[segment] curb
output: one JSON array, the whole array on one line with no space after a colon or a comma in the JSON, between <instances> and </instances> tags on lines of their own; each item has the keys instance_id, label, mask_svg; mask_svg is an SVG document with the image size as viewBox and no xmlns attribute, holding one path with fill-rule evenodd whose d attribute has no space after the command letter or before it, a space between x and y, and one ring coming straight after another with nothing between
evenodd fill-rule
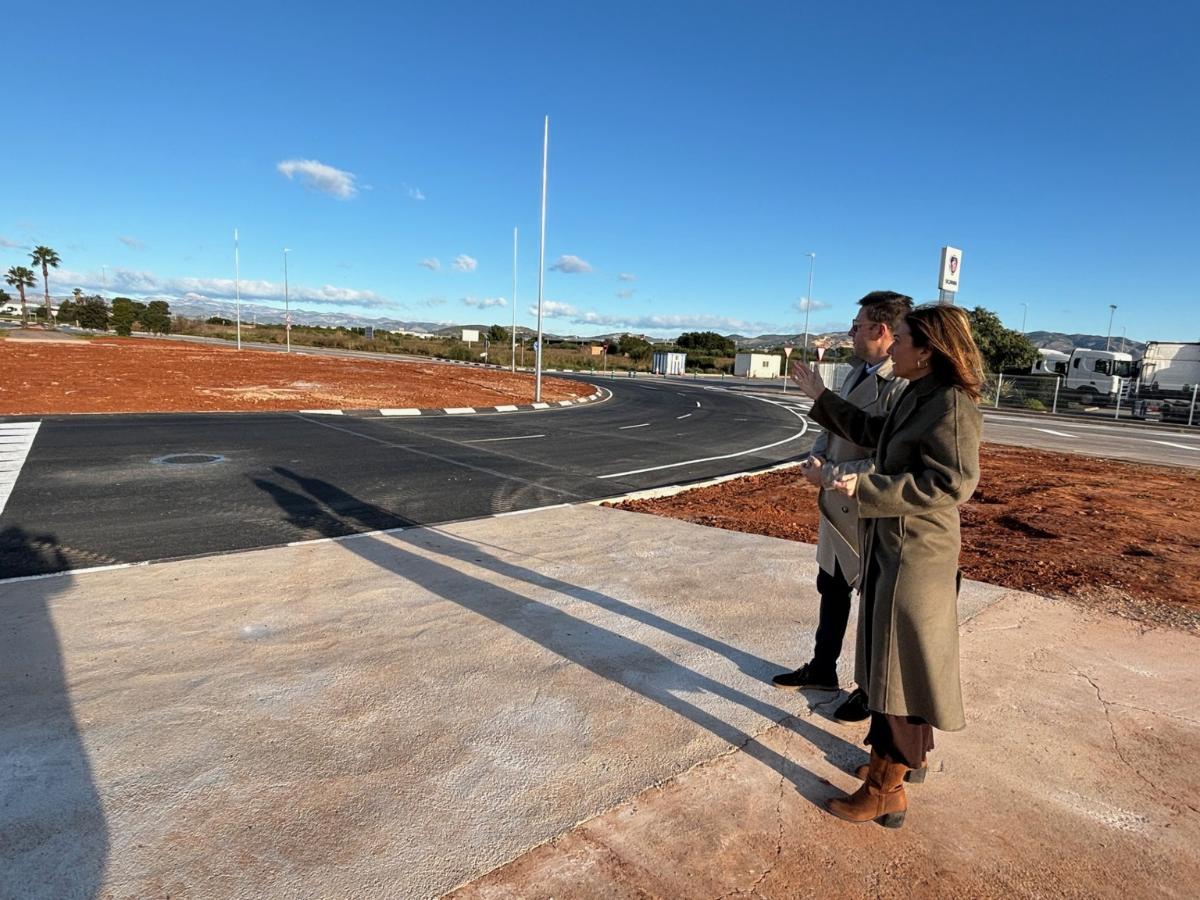
<instances>
[{"instance_id":1,"label":"curb","mask_svg":"<svg viewBox=\"0 0 1200 900\"><path fill-rule=\"evenodd\" d=\"M485 413L508 413L535 410L555 409L605 401L611 398L612 393L604 388L599 388L592 394L578 399L526 404L511 404L488 407L458 407L422 409L418 408L390 408L368 409L302 409L295 412L313 415L335 415L364 418L381 417L452 416Z\"/></svg>"},{"instance_id":2,"label":"curb","mask_svg":"<svg viewBox=\"0 0 1200 900\"><path fill-rule=\"evenodd\" d=\"M802 464L802 460L795 460L757 469L728 474L697 482L657 487L593 500L581 501L582 505L592 505L601 506L635 500L654 499L672 496L742 478L757 476L798 467Z\"/></svg>"}]
</instances>

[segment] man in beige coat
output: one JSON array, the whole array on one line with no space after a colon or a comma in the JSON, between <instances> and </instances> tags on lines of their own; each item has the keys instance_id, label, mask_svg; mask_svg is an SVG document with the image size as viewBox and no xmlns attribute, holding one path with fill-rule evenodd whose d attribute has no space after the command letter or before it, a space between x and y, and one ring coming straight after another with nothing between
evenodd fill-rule
<instances>
[{"instance_id":1,"label":"man in beige coat","mask_svg":"<svg viewBox=\"0 0 1200 900\"><path fill-rule=\"evenodd\" d=\"M819 517L817 589L821 599L812 660L794 671L778 674L772 680L777 687L787 690L811 689L838 690L837 664L847 627L852 591L859 579L858 512L856 500L822 489L818 495ZM894 377L888 352L895 327L912 307L912 298L891 291L875 291L859 300L860 309L849 332L857 361L841 389L840 396L870 415L885 415L908 382ZM826 431L819 436L802 467L802 474L812 483L821 488L823 469L835 465L839 473L870 472L876 448L860 446ZM860 721L868 717L867 697L860 687L834 712L835 717L848 721Z\"/></svg>"}]
</instances>

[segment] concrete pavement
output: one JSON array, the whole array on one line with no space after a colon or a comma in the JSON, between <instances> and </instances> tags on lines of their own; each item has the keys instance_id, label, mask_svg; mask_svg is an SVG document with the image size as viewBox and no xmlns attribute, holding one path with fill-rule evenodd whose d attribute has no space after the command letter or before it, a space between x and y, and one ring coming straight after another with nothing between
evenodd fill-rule
<instances>
[{"instance_id":1,"label":"concrete pavement","mask_svg":"<svg viewBox=\"0 0 1200 900\"><path fill-rule=\"evenodd\" d=\"M1200 748L1200 644L1187 635L1152 631L1004 589L968 583L962 598L964 675L971 728L939 739L936 776L914 792L909 822L900 832L845 825L821 812L820 801L854 782L844 771L863 759L862 729L827 718L837 695L779 693L768 676L807 658L816 614L813 549L803 545L585 505L259 551L0 584L0 897L424 897L465 884L465 896L712 896L750 888L762 896L903 894L916 884L979 897L1002 893L1094 895L1107 877L1125 896L1184 895L1200 874L1200 774L1188 764Z\"/></svg>"}]
</instances>

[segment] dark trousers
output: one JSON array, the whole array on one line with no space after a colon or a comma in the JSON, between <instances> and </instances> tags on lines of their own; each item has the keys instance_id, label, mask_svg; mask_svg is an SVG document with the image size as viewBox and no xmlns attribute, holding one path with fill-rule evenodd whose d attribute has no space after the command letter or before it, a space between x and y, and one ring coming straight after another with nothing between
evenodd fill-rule
<instances>
[{"instance_id":1,"label":"dark trousers","mask_svg":"<svg viewBox=\"0 0 1200 900\"><path fill-rule=\"evenodd\" d=\"M815 644L813 658L814 667L819 671L835 673L847 628L851 604L852 590L835 558L834 572L829 574L823 569L819 569L816 584L820 597L819 620L815 635Z\"/></svg>"}]
</instances>

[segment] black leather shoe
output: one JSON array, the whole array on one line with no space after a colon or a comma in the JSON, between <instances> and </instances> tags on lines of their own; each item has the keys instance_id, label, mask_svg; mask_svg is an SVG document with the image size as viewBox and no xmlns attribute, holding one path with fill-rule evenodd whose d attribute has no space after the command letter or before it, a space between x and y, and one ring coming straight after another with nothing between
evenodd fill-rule
<instances>
[{"instance_id":1,"label":"black leather shoe","mask_svg":"<svg viewBox=\"0 0 1200 900\"><path fill-rule=\"evenodd\" d=\"M810 689L836 691L840 689L837 680L836 673L823 673L816 671L811 663L807 663L793 672L782 673L773 677L772 682L775 686L781 689L794 691L802 689Z\"/></svg>"},{"instance_id":2,"label":"black leather shoe","mask_svg":"<svg viewBox=\"0 0 1200 900\"><path fill-rule=\"evenodd\" d=\"M833 713L835 718L843 721L854 722L862 721L868 718L871 714L867 704L867 694L860 688L855 688L848 697Z\"/></svg>"}]
</instances>

